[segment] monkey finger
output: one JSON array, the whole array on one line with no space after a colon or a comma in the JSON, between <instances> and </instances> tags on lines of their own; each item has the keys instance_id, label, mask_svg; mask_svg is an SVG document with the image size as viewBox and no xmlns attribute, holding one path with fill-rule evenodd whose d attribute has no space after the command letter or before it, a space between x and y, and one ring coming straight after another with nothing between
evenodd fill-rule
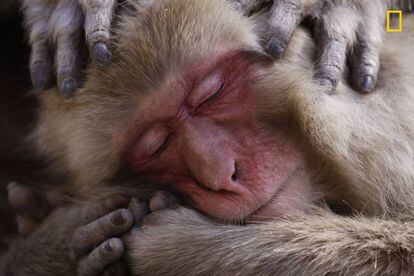
<instances>
[{"instance_id":1,"label":"monkey finger","mask_svg":"<svg viewBox=\"0 0 414 276\"><path fill-rule=\"evenodd\" d=\"M129 210L130 210L134 217L134 220L135 224L141 224L141 223L145 217L150 211L150 210L147 203L143 202L139 202L136 198L133 198L130 203L128 209Z\"/></svg>"},{"instance_id":2,"label":"monkey finger","mask_svg":"<svg viewBox=\"0 0 414 276\"><path fill-rule=\"evenodd\" d=\"M35 0L25 0L21 3L29 38L29 42L31 46L30 63L31 80L35 90L44 90L50 88L53 84L54 80L53 63L53 58L49 44L49 25L48 23L54 7L54 4L47 1Z\"/></svg>"},{"instance_id":3,"label":"monkey finger","mask_svg":"<svg viewBox=\"0 0 414 276\"><path fill-rule=\"evenodd\" d=\"M169 193L161 191L156 193L154 197L151 198L149 205L151 212L167 209L173 207L177 205L177 201L175 197Z\"/></svg>"},{"instance_id":4,"label":"monkey finger","mask_svg":"<svg viewBox=\"0 0 414 276\"><path fill-rule=\"evenodd\" d=\"M81 4L85 13L85 33L90 53L96 63L103 65L111 59L110 43L110 31L115 5L115 0L80 0Z\"/></svg>"},{"instance_id":5,"label":"monkey finger","mask_svg":"<svg viewBox=\"0 0 414 276\"><path fill-rule=\"evenodd\" d=\"M82 218L87 222L100 218L118 209L127 208L130 202L130 197L125 195L117 194L106 198L101 202L99 202L85 208L82 213Z\"/></svg>"},{"instance_id":6,"label":"monkey finger","mask_svg":"<svg viewBox=\"0 0 414 276\"><path fill-rule=\"evenodd\" d=\"M124 253L125 249L124 243L120 239L116 238L112 238L105 241L92 251L89 255L84 258L80 260L78 267L78 275L84 276L97 275L105 271L106 267L120 259Z\"/></svg>"},{"instance_id":7,"label":"monkey finger","mask_svg":"<svg viewBox=\"0 0 414 276\"><path fill-rule=\"evenodd\" d=\"M79 6L67 1L59 1L57 5L56 9L51 18L51 21L54 22L54 40L56 46L55 59L55 63L57 78L57 84L62 95L66 97L70 96L80 87L79 72L79 68L81 64L81 36L82 12Z\"/></svg>"},{"instance_id":8,"label":"monkey finger","mask_svg":"<svg viewBox=\"0 0 414 276\"><path fill-rule=\"evenodd\" d=\"M352 78L352 82L355 88L362 92L368 93L372 91L375 87L380 64L379 57L379 49L375 47L370 46L363 42L357 44L351 57Z\"/></svg>"},{"instance_id":9,"label":"monkey finger","mask_svg":"<svg viewBox=\"0 0 414 276\"><path fill-rule=\"evenodd\" d=\"M35 90L44 90L48 89L52 87L54 81L52 56L47 42L45 41L38 41L33 43L30 56L30 68L32 85Z\"/></svg>"},{"instance_id":10,"label":"monkey finger","mask_svg":"<svg viewBox=\"0 0 414 276\"><path fill-rule=\"evenodd\" d=\"M8 200L11 206L20 214L30 218L37 221L42 221L48 214L50 210L50 207L45 198L43 198L41 194L37 193L32 189L27 186L17 184L13 182L8 185Z\"/></svg>"},{"instance_id":11,"label":"monkey finger","mask_svg":"<svg viewBox=\"0 0 414 276\"><path fill-rule=\"evenodd\" d=\"M350 63L352 71L352 82L355 88L362 92L366 93L372 91L376 85L380 64L379 53L382 41L382 24L383 18L370 17L360 27L358 31L357 40L350 57Z\"/></svg>"},{"instance_id":12,"label":"monkey finger","mask_svg":"<svg viewBox=\"0 0 414 276\"><path fill-rule=\"evenodd\" d=\"M316 77L317 81L322 85L331 90L336 87L339 81L345 65L348 43L353 40L360 18L355 16L355 12L352 8L348 6L332 5L330 10L324 11L324 14L319 17L316 26L316 31L315 31L317 43L318 71L317 69Z\"/></svg>"},{"instance_id":13,"label":"monkey finger","mask_svg":"<svg viewBox=\"0 0 414 276\"><path fill-rule=\"evenodd\" d=\"M275 1L271 9L271 15L269 19L268 25L268 29L266 33L265 42L264 46L266 51L270 55L275 58L280 58L283 54L294 32L300 23L304 13L304 8L302 0L278 0L280 1Z\"/></svg>"},{"instance_id":14,"label":"monkey finger","mask_svg":"<svg viewBox=\"0 0 414 276\"><path fill-rule=\"evenodd\" d=\"M125 209L119 209L99 219L79 228L75 233L72 242L71 248L74 255L77 256L81 255L87 252L92 248L103 241L111 237L119 235L124 233L132 228L133 222L133 216L131 212Z\"/></svg>"}]
</instances>

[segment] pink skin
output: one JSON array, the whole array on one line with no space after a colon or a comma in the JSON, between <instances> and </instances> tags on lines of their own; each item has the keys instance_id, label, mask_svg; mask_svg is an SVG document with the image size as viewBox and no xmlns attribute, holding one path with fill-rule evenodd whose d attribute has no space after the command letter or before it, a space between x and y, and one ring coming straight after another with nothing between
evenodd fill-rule
<instances>
[{"instance_id":1,"label":"pink skin","mask_svg":"<svg viewBox=\"0 0 414 276\"><path fill-rule=\"evenodd\" d=\"M303 200L294 200L299 193L306 197L309 183L301 168L301 160L300 155L286 137L280 132L270 130L265 124L256 118L254 110L255 101L252 83L260 77L262 71L259 64L253 62L250 56L243 52L237 51L218 56L213 60L205 60L184 73L183 77L174 76L160 89L140 99L139 115L127 132L118 135L117 144L128 163L137 173L173 184L175 189L188 196L196 208L218 219L225 221L238 221L250 216L258 220L263 217L277 217L291 209L297 209L303 206Z\"/></svg>"}]
</instances>

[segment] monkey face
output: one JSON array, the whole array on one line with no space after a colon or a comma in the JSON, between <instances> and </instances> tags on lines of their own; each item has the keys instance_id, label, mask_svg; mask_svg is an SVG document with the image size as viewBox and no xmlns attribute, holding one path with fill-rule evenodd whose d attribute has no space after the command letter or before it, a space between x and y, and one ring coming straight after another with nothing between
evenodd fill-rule
<instances>
[{"instance_id":1,"label":"monkey face","mask_svg":"<svg viewBox=\"0 0 414 276\"><path fill-rule=\"evenodd\" d=\"M217 218L224 220L238 220L250 215L266 205L266 216L273 217L284 212L286 208L296 207L295 194L304 192L305 183L296 181L303 171L300 156L288 138L279 131L271 129L256 116L255 107L257 91L255 85L264 72L258 58L247 52L235 50L213 55L217 58L207 60L203 59L192 66L181 76L174 74L158 89L140 98L138 114L126 130L116 134L116 146L120 155L136 173L159 181L171 183L174 189L186 195L197 208Z\"/></svg>"}]
</instances>

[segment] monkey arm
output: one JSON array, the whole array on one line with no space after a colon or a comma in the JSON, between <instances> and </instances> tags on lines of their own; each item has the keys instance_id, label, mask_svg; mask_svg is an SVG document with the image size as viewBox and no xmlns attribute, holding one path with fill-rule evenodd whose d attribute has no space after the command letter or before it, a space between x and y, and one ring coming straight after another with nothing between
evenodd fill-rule
<instances>
[{"instance_id":1,"label":"monkey arm","mask_svg":"<svg viewBox=\"0 0 414 276\"><path fill-rule=\"evenodd\" d=\"M354 275L412 275L414 271L414 224L374 219L340 217L328 212L315 215L295 215L290 218L265 224L241 226L218 225L204 218L194 211L182 208L153 213L147 218L140 230L135 230L126 241L131 270L137 275L287 275L325 275L329 274Z\"/></svg>"}]
</instances>

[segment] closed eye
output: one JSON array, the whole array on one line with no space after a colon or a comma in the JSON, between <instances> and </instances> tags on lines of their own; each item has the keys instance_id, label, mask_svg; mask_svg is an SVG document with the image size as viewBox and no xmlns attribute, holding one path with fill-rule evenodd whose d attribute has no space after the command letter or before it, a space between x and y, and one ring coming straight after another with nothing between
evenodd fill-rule
<instances>
[{"instance_id":1,"label":"closed eye","mask_svg":"<svg viewBox=\"0 0 414 276\"><path fill-rule=\"evenodd\" d=\"M150 158L153 158L158 156L159 155L167 149L172 139L172 134L169 134L156 150L150 156Z\"/></svg>"},{"instance_id":2,"label":"closed eye","mask_svg":"<svg viewBox=\"0 0 414 276\"><path fill-rule=\"evenodd\" d=\"M223 82L215 93L211 96L205 100L200 104L196 107L195 112L196 112L209 106L215 102L221 95L224 90L225 86L225 83Z\"/></svg>"},{"instance_id":3,"label":"closed eye","mask_svg":"<svg viewBox=\"0 0 414 276\"><path fill-rule=\"evenodd\" d=\"M160 126L155 126L147 130L138 140L133 148L134 155L144 163L154 158L163 152L168 146L171 141L172 135L169 129L162 125L158 125Z\"/></svg>"}]
</instances>

